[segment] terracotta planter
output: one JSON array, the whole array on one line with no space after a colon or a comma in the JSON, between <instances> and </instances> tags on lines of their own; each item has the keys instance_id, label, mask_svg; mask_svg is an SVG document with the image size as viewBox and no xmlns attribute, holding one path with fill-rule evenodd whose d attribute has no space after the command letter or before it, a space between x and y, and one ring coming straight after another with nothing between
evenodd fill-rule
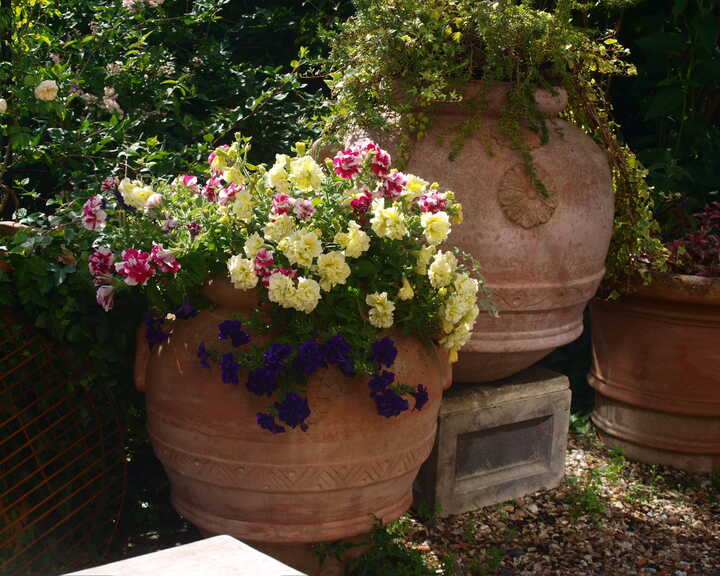
<instances>
[{"instance_id":1,"label":"terracotta planter","mask_svg":"<svg viewBox=\"0 0 720 576\"><path fill-rule=\"evenodd\" d=\"M621 446L628 457L642 461L669 465L693 471L720 471L720 279L680 276L663 276L637 293L612 303L597 301L591 304L593 364L588 380L596 391L596 405L592 418L606 442Z\"/></svg>"},{"instance_id":2,"label":"terracotta planter","mask_svg":"<svg viewBox=\"0 0 720 576\"><path fill-rule=\"evenodd\" d=\"M576 339L582 332L582 314L587 301L594 295L602 277L613 224L613 199L609 168L605 153L579 129L556 117L567 104L567 96L562 90L556 95L540 90L535 96L540 109L548 117L549 141L543 145L535 133L525 129L522 136L530 148L536 172L551 194L547 199L535 190L526 173L525 164L498 127L507 92L507 85L497 85L486 94L487 106L479 116L475 132L463 141L461 151L453 162L448 157L455 137L470 118L468 110L457 104L445 104L436 108L425 138L414 144L405 170L453 190L464 206L465 222L454 228L451 242L478 257L500 314L499 319L480 314L472 339L464 348L454 369L454 381L490 381L509 376L531 365L558 347ZM476 85L465 89L470 98L480 90ZM392 152L397 146L378 137L379 141Z\"/></svg>"},{"instance_id":3,"label":"terracotta planter","mask_svg":"<svg viewBox=\"0 0 720 576\"><path fill-rule=\"evenodd\" d=\"M247 311L252 299L222 280L207 291L217 308L203 311L193 319L176 321L170 341L149 352L144 337L140 337L135 372L137 385L146 392L149 433L156 453L170 478L174 508L206 533L227 534L252 543L280 544L328 541L369 532L375 516L391 522L403 514L411 504L413 480L432 448L443 387L450 384L450 368L445 355L413 338L395 337L399 355L392 369L401 382L427 385L431 401L422 409L388 419L378 416L368 391L367 378L348 379L334 368L318 370L307 387L311 413L308 432L296 430L274 436L256 425L255 414L266 409L267 398L259 398L246 391L242 374L239 387L222 383L218 366L209 370L200 366L195 354L200 341L224 351L225 344L217 340L217 323Z\"/></svg>"}]
</instances>

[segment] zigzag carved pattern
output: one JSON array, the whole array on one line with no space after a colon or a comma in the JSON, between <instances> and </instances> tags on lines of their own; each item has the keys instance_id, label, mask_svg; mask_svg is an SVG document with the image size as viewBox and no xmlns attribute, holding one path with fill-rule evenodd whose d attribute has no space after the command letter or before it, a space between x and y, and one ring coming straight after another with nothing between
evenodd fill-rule
<instances>
[{"instance_id":1,"label":"zigzag carved pattern","mask_svg":"<svg viewBox=\"0 0 720 576\"><path fill-rule=\"evenodd\" d=\"M274 464L235 462L187 452L169 445L156 436L150 434L156 454L166 468L183 475L216 485L262 491L323 491L369 485L417 470L429 455L434 441L434 430L432 435L402 452L370 460L347 464L322 464L285 466Z\"/></svg>"}]
</instances>

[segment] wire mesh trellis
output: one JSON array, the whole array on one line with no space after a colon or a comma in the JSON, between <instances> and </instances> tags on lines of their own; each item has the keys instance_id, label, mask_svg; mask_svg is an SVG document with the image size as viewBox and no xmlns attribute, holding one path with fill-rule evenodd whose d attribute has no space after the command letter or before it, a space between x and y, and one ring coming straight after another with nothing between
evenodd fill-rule
<instances>
[{"instance_id":1,"label":"wire mesh trellis","mask_svg":"<svg viewBox=\"0 0 720 576\"><path fill-rule=\"evenodd\" d=\"M123 429L108 393L97 386L89 390L76 386L63 368L63 351L36 331L14 321L9 313L0 311L0 576L27 576L56 574L96 563L104 556L116 531L125 494L126 470Z\"/></svg>"}]
</instances>

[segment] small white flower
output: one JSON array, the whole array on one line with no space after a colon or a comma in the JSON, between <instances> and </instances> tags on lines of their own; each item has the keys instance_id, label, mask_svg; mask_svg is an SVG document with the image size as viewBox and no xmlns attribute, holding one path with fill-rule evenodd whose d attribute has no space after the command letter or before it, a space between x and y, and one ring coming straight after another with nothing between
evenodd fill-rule
<instances>
[{"instance_id":1,"label":"small white flower","mask_svg":"<svg viewBox=\"0 0 720 576\"><path fill-rule=\"evenodd\" d=\"M58 87L57 83L53 80L44 80L38 84L34 91L35 97L42 101L53 101L57 97L58 91Z\"/></svg>"},{"instance_id":2,"label":"small white flower","mask_svg":"<svg viewBox=\"0 0 720 576\"><path fill-rule=\"evenodd\" d=\"M7 111L7 107L8 107L6 99L2 98L0 98L0 114L5 114Z\"/></svg>"}]
</instances>

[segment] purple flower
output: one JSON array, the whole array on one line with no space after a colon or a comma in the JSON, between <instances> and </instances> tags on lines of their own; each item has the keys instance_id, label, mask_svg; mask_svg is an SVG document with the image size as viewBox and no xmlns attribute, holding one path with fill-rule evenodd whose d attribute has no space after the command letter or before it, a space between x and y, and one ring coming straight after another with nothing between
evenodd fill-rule
<instances>
[{"instance_id":1,"label":"purple flower","mask_svg":"<svg viewBox=\"0 0 720 576\"><path fill-rule=\"evenodd\" d=\"M378 414L387 418L395 416L409 409L408 401L391 389L387 388L380 394L378 394L373 397L377 407Z\"/></svg>"},{"instance_id":2,"label":"purple flower","mask_svg":"<svg viewBox=\"0 0 720 576\"><path fill-rule=\"evenodd\" d=\"M263 357L264 366L268 369L275 370L281 370L286 367L285 362L292 352L293 348L287 344L277 343L273 343L265 350Z\"/></svg>"},{"instance_id":3,"label":"purple flower","mask_svg":"<svg viewBox=\"0 0 720 576\"><path fill-rule=\"evenodd\" d=\"M385 370L381 373L379 373L372 376L369 382L369 387L371 391L371 396L382 394L394 381L395 377L394 373Z\"/></svg>"},{"instance_id":4,"label":"purple flower","mask_svg":"<svg viewBox=\"0 0 720 576\"><path fill-rule=\"evenodd\" d=\"M187 228L190 233L191 237L194 237L201 233L202 228L202 225L199 223L195 221L191 221L191 222L187 224Z\"/></svg>"},{"instance_id":5,"label":"purple flower","mask_svg":"<svg viewBox=\"0 0 720 576\"><path fill-rule=\"evenodd\" d=\"M272 395L278 387L278 375L276 371L268 368L260 368L250 372L247 379L246 387L250 392L259 396L267 395L268 396Z\"/></svg>"},{"instance_id":6,"label":"purple flower","mask_svg":"<svg viewBox=\"0 0 720 576\"><path fill-rule=\"evenodd\" d=\"M256 414L256 420L258 425L262 428L269 431L274 434L282 433L286 432L284 428L276 423L274 416L268 413L260 413L260 412Z\"/></svg>"},{"instance_id":7,"label":"purple flower","mask_svg":"<svg viewBox=\"0 0 720 576\"><path fill-rule=\"evenodd\" d=\"M231 353L227 353L222 356L220 364L222 371L222 382L230 384L239 384L239 379L238 374L239 366L233 354Z\"/></svg>"},{"instance_id":8,"label":"purple flower","mask_svg":"<svg viewBox=\"0 0 720 576\"><path fill-rule=\"evenodd\" d=\"M391 367L395 360L397 355L397 350L393 340L387 336L383 338L375 341L371 346L371 360L381 366L384 365L388 367Z\"/></svg>"},{"instance_id":9,"label":"purple flower","mask_svg":"<svg viewBox=\"0 0 720 576\"><path fill-rule=\"evenodd\" d=\"M306 427L304 422L310 414L307 398L290 392L286 396L282 402L277 402L273 405L277 408L279 419L293 428L300 425L303 430Z\"/></svg>"},{"instance_id":10,"label":"purple flower","mask_svg":"<svg viewBox=\"0 0 720 576\"><path fill-rule=\"evenodd\" d=\"M179 308L175 312L175 317L182 319L187 319L192 318L196 316L199 311L193 306L186 300L185 300Z\"/></svg>"},{"instance_id":11,"label":"purple flower","mask_svg":"<svg viewBox=\"0 0 720 576\"><path fill-rule=\"evenodd\" d=\"M210 356L205 347L204 342L201 342L197 350L197 356L199 360L201 366L209 369L210 367L209 361L211 357Z\"/></svg>"},{"instance_id":12,"label":"purple flower","mask_svg":"<svg viewBox=\"0 0 720 576\"><path fill-rule=\"evenodd\" d=\"M219 331L218 334L218 340L225 340L230 339L233 347L238 347L249 342L250 338L248 334L242 330L242 325L241 321L231 320L222 321L218 326Z\"/></svg>"},{"instance_id":13,"label":"purple flower","mask_svg":"<svg viewBox=\"0 0 720 576\"><path fill-rule=\"evenodd\" d=\"M336 334L327 340L322 346L322 352L325 361L330 364L337 364L339 365L346 364L350 361L352 350L350 343L340 334Z\"/></svg>"},{"instance_id":14,"label":"purple flower","mask_svg":"<svg viewBox=\"0 0 720 576\"><path fill-rule=\"evenodd\" d=\"M348 359L347 361L340 364L338 364L338 369L339 368L342 374L348 377L354 377L356 374L352 360Z\"/></svg>"},{"instance_id":15,"label":"purple flower","mask_svg":"<svg viewBox=\"0 0 720 576\"><path fill-rule=\"evenodd\" d=\"M160 318L154 318L148 314L145 321L147 326L145 335L148 343L151 348L168 340L170 333L162 330L161 326L164 320Z\"/></svg>"},{"instance_id":16,"label":"purple flower","mask_svg":"<svg viewBox=\"0 0 720 576\"><path fill-rule=\"evenodd\" d=\"M428 392L424 385L420 384L417 388L416 392L412 393L415 399L415 404L414 409L420 411L427 403L429 399Z\"/></svg>"},{"instance_id":17,"label":"purple flower","mask_svg":"<svg viewBox=\"0 0 720 576\"><path fill-rule=\"evenodd\" d=\"M315 371L320 367L325 365L321 348L317 341L313 340L308 340L298 346L298 352L294 364L295 371L301 372L305 374L309 374Z\"/></svg>"}]
</instances>

